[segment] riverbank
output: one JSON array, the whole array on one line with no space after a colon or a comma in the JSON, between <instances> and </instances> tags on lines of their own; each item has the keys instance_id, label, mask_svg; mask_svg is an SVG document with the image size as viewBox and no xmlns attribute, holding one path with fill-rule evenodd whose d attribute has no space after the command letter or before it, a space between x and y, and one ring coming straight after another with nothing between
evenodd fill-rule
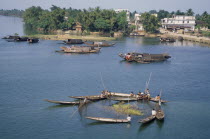
<instances>
[{"instance_id":1,"label":"riverbank","mask_svg":"<svg viewBox=\"0 0 210 139\"><path fill-rule=\"evenodd\" d=\"M85 41L105 41L103 40L108 41L112 41L117 39L113 37L107 37L97 36L91 35L85 36L69 35L68 34L62 35L46 35L38 34L36 35L28 35L24 37L26 37L37 38L45 40L60 40L75 39L81 39Z\"/></svg>"},{"instance_id":2,"label":"riverbank","mask_svg":"<svg viewBox=\"0 0 210 139\"><path fill-rule=\"evenodd\" d=\"M183 37L183 40L185 40L189 41L202 43L209 44L210 46L210 38L206 37L195 36L183 34L178 34L170 32L166 33L164 33L164 34L160 36L162 37L167 37L176 38L177 39L179 37Z\"/></svg>"}]
</instances>

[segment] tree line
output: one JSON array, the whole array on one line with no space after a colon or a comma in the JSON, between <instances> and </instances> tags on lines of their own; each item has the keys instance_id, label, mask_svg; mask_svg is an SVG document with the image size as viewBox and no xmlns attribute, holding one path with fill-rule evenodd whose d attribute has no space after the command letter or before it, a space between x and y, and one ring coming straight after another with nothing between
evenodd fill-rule
<instances>
[{"instance_id":1,"label":"tree line","mask_svg":"<svg viewBox=\"0 0 210 139\"><path fill-rule=\"evenodd\" d=\"M80 10L76 9L68 8L70 9L61 8L53 5L50 9L51 10L45 10L38 6L38 7L33 6L25 10L24 14L23 15L24 22L34 28L40 28L46 31L61 29L65 30L66 29L73 29L73 28L78 21L82 26L84 30L91 31L99 31L106 32L119 31L123 31L125 32L128 28L128 23L126 20L126 14L127 13L123 12L117 14L114 10L104 9L100 9L99 7Z\"/></svg>"},{"instance_id":2,"label":"tree line","mask_svg":"<svg viewBox=\"0 0 210 139\"><path fill-rule=\"evenodd\" d=\"M0 15L9 16L22 17L24 12L24 10L13 9L11 10L6 10L0 9Z\"/></svg>"},{"instance_id":3,"label":"tree line","mask_svg":"<svg viewBox=\"0 0 210 139\"><path fill-rule=\"evenodd\" d=\"M15 9L11 10L0 10L0 15L4 15L13 16L23 17L25 23L33 28L37 29L41 29L45 31L48 31L60 29L65 30L74 29L75 24L79 22L82 26L83 30L89 31L91 32L95 31L106 32L110 32L121 31L125 33L128 33L135 29L135 26L128 24L125 12L116 13L113 9L102 9L98 7L94 8L84 9L63 8L58 7L52 4L52 7L48 10L43 9L38 6L33 6L29 8L24 11ZM195 14L192 9L188 9L185 13L180 10L169 12L165 10L158 10L160 11L152 10L148 11L150 12L141 13L141 21L145 30L145 31L154 33L159 28L160 24L160 20L164 18L170 18L174 15L180 15L195 16L198 22L197 27L199 28L204 26L210 28L210 15L206 11L201 14ZM131 21L134 21L134 15L138 12L136 11L130 13L130 17ZM156 17L151 14L157 14L157 17Z\"/></svg>"}]
</instances>

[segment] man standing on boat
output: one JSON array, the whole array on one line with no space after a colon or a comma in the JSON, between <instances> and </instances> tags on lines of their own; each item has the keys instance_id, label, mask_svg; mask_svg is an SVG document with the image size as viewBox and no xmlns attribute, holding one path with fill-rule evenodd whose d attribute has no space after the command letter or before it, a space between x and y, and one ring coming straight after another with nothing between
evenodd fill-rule
<instances>
[{"instance_id":1,"label":"man standing on boat","mask_svg":"<svg viewBox=\"0 0 210 139\"><path fill-rule=\"evenodd\" d=\"M154 108L152 111L152 115L155 116L157 113Z\"/></svg>"},{"instance_id":2,"label":"man standing on boat","mask_svg":"<svg viewBox=\"0 0 210 139\"><path fill-rule=\"evenodd\" d=\"M127 119L130 123L131 119L131 116L129 115L128 114Z\"/></svg>"}]
</instances>

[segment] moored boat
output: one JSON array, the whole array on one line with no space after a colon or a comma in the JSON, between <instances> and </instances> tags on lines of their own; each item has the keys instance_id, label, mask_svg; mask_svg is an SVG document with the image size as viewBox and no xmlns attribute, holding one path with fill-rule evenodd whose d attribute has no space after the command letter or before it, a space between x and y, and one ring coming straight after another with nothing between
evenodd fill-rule
<instances>
[{"instance_id":1,"label":"moored boat","mask_svg":"<svg viewBox=\"0 0 210 139\"><path fill-rule=\"evenodd\" d=\"M66 44L83 44L84 42L80 39L69 39L66 41L62 41Z\"/></svg>"},{"instance_id":2,"label":"moored boat","mask_svg":"<svg viewBox=\"0 0 210 139\"><path fill-rule=\"evenodd\" d=\"M35 38L29 38L27 41L30 43L35 43L39 42L39 39Z\"/></svg>"},{"instance_id":3,"label":"moored boat","mask_svg":"<svg viewBox=\"0 0 210 139\"><path fill-rule=\"evenodd\" d=\"M148 123L152 121L157 117L154 115L150 115L152 116L149 116L145 118L140 120L139 122L143 124L144 124Z\"/></svg>"},{"instance_id":4,"label":"moored boat","mask_svg":"<svg viewBox=\"0 0 210 139\"><path fill-rule=\"evenodd\" d=\"M120 53L119 56L125 60L131 62L133 61L141 63L148 63L153 62L164 61L172 57L168 55L170 54L165 53L161 54L157 54L141 53L137 53L134 52L125 54Z\"/></svg>"},{"instance_id":5,"label":"moored boat","mask_svg":"<svg viewBox=\"0 0 210 139\"><path fill-rule=\"evenodd\" d=\"M6 36L1 39L15 39L20 38L20 36L16 36L15 34L15 36L9 35L10 36Z\"/></svg>"},{"instance_id":6,"label":"moored boat","mask_svg":"<svg viewBox=\"0 0 210 139\"><path fill-rule=\"evenodd\" d=\"M115 123L127 123L130 122L126 119L118 119L110 118L96 117L85 117L88 119L94 120L102 122Z\"/></svg>"},{"instance_id":7,"label":"moored boat","mask_svg":"<svg viewBox=\"0 0 210 139\"><path fill-rule=\"evenodd\" d=\"M64 105L79 105L81 103L78 101L74 102L68 101L58 101L45 99L44 101L46 101L52 103Z\"/></svg>"},{"instance_id":8,"label":"moored boat","mask_svg":"<svg viewBox=\"0 0 210 139\"><path fill-rule=\"evenodd\" d=\"M110 43L107 42L92 42L92 44L90 43L84 42L86 45L96 47L107 47L115 45L115 43L108 44Z\"/></svg>"},{"instance_id":9,"label":"moored boat","mask_svg":"<svg viewBox=\"0 0 210 139\"><path fill-rule=\"evenodd\" d=\"M72 53L98 53L100 50L100 48L89 47L85 46L73 46L69 47L59 47L63 50L59 51L56 52Z\"/></svg>"}]
</instances>

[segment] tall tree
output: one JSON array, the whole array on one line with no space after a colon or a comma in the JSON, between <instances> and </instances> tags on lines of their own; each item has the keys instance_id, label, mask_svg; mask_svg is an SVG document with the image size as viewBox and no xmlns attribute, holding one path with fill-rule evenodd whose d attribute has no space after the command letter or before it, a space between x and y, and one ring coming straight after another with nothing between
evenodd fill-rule
<instances>
[{"instance_id":1,"label":"tall tree","mask_svg":"<svg viewBox=\"0 0 210 139\"><path fill-rule=\"evenodd\" d=\"M143 13L141 16L143 24L144 29L146 32L155 33L159 27L159 25L158 18L148 13Z\"/></svg>"},{"instance_id":2,"label":"tall tree","mask_svg":"<svg viewBox=\"0 0 210 139\"><path fill-rule=\"evenodd\" d=\"M193 10L192 9L188 9L186 12L186 15L189 16L193 16L194 14Z\"/></svg>"}]
</instances>

